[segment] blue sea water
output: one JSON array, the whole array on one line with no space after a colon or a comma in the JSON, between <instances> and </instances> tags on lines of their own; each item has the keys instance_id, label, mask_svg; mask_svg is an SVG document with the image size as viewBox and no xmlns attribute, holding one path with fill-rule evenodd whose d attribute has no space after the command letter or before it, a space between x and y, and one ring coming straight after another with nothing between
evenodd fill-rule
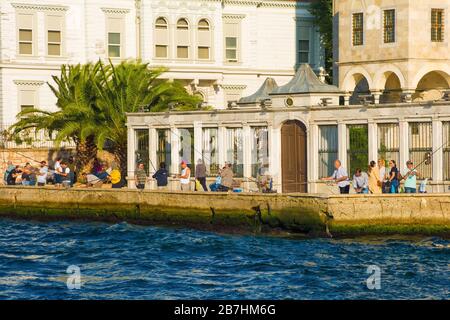
<instances>
[{"instance_id":1,"label":"blue sea water","mask_svg":"<svg viewBox=\"0 0 450 320\"><path fill-rule=\"evenodd\" d=\"M35 222L0 220L0 299L450 299L450 241L437 238L361 238L344 240L322 239L304 239L243 235L226 235L183 229L135 226L124 223L116 224L68 222ZM80 269L81 289L68 289L67 284L69 266L76 266ZM372 265L379 267L381 272L379 279L380 289L368 290L367 279L371 274L366 271Z\"/></svg>"}]
</instances>

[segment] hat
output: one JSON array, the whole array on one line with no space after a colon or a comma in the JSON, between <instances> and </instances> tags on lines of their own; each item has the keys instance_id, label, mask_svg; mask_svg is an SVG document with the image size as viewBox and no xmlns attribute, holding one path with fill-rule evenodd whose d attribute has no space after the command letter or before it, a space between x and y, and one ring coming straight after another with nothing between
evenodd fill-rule
<instances>
[{"instance_id":1,"label":"hat","mask_svg":"<svg viewBox=\"0 0 450 320\"><path fill-rule=\"evenodd\" d=\"M187 163L184 159L183 161L182 159L181 164L187 164Z\"/></svg>"}]
</instances>

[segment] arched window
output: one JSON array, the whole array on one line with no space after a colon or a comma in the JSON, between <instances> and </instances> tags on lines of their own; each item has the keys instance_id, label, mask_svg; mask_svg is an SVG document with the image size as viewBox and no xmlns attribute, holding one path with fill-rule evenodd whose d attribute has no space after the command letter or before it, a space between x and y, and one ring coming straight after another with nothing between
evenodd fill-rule
<instances>
[{"instance_id":1,"label":"arched window","mask_svg":"<svg viewBox=\"0 0 450 320\"><path fill-rule=\"evenodd\" d=\"M166 19L162 17L160 17L156 19L155 26L155 57L158 58L168 58L168 54L169 38L168 24Z\"/></svg>"},{"instance_id":2,"label":"arched window","mask_svg":"<svg viewBox=\"0 0 450 320\"><path fill-rule=\"evenodd\" d=\"M177 58L182 59L188 59L189 57L190 39L189 28L189 24L187 20L183 18L182 18L177 21L176 39L177 43Z\"/></svg>"},{"instance_id":3,"label":"arched window","mask_svg":"<svg viewBox=\"0 0 450 320\"><path fill-rule=\"evenodd\" d=\"M198 37L197 35L198 40L197 55L198 59L205 60L209 60L211 56L211 42L212 44L211 30L209 22L205 19L201 19L198 24Z\"/></svg>"}]
</instances>

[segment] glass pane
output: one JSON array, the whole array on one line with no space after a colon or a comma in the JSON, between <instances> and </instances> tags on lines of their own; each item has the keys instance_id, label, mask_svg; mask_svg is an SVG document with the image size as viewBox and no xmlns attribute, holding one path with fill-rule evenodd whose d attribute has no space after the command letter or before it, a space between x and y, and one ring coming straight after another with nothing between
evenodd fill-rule
<instances>
[{"instance_id":1,"label":"glass pane","mask_svg":"<svg viewBox=\"0 0 450 320\"><path fill-rule=\"evenodd\" d=\"M32 41L32 30L20 29L19 32L19 41Z\"/></svg>"},{"instance_id":2,"label":"glass pane","mask_svg":"<svg viewBox=\"0 0 450 320\"><path fill-rule=\"evenodd\" d=\"M309 40L299 40L299 50L302 51L309 51Z\"/></svg>"},{"instance_id":3,"label":"glass pane","mask_svg":"<svg viewBox=\"0 0 450 320\"><path fill-rule=\"evenodd\" d=\"M191 170L192 174L196 173L195 172L194 151L194 131L193 127L188 129L179 129L180 143L180 149L179 154L180 158L180 162L183 160L187 162L188 166Z\"/></svg>"},{"instance_id":4,"label":"glass pane","mask_svg":"<svg viewBox=\"0 0 450 320\"><path fill-rule=\"evenodd\" d=\"M337 125L325 125L323 126L319 126L319 178L331 176L334 170L334 162L338 157L338 140Z\"/></svg>"},{"instance_id":5,"label":"glass pane","mask_svg":"<svg viewBox=\"0 0 450 320\"><path fill-rule=\"evenodd\" d=\"M139 130L135 130L136 136L136 150L135 152L136 166L140 163L144 163L145 169L148 175L149 171L149 131L146 129L137 129Z\"/></svg>"},{"instance_id":6,"label":"glass pane","mask_svg":"<svg viewBox=\"0 0 450 320\"><path fill-rule=\"evenodd\" d=\"M108 44L115 44L119 45L120 43L120 33L108 33Z\"/></svg>"},{"instance_id":7,"label":"glass pane","mask_svg":"<svg viewBox=\"0 0 450 320\"><path fill-rule=\"evenodd\" d=\"M252 176L256 178L256 177L264 175L268 173L269 165L269 156L268 133L268 129L265 127L258 127L256 128L252 128L252 139L253 137L252 146L251 156L252 166Z\"/></svg>"},{"instance_id":8,"label":"glass pane","mask_svg":"<svg viewBox=\"0 0 450 320\"><path fill-rule=\"evenodd\" d=\"M19 43L19 54L32 54L32 44L30 43Z\"/></svg>"},{"instance_id":9,"label":"glass pane","mask_svg":"<svg viewBox=\"0 0 450 320\"><path fill-rule=\"evenodd\" d=\"M48 31L48 42L53 42L60 43L61 41L61 32L59 31Z\"/></svg>"},{"instance_id":10,"label":"glass pane","mask_svg":"<svg viewBox=\"0 0 450 320\"><path fill-rule=\"evenodd\" d=\"M170 174L171 170L171 147L170 134L170 130L166 129L159 129L161 130L157 130L158 139L157 152L157 159L158 163L156 164L160 165L163 161L166 165L166 168Z\"/></svg>"},{"instance_id":11,"label":"glass pane","mask_svg":"<svg viewBox=\"0 0 450 320\"><path fill-rule=\"evenodd\" d=\"M368 154L368 125L350 125L347 127L348 159L348 173L352 176L357 168L359 168L366 172L369 163Z\"/></svg>"},{"instance_id":12,"label":"glass pane","mask_svg":"<svg viewBox=\"0 0 450 320\"><path fill-rule=\"evenodd\" d=\"M177 57L180 58L185 58L185 59L189 57L188 51L188 47L184 46L181 46L177 47Z\"/></svg>"},{"instance_id":13,"label":"glass pane","mask_svg":"<svg viewBox=\"0 0 450 320\"><path fill-rule=\"evenodd\" d=\"M114 46L110 45L109 47L108 45L108 56L111 57L120 57L120 46Z\"/></svg>"},{"instance_id":14,"label":"glass pane","mask_svg":"<svg viewBox=\"0 0 450 320\"><path fill-rule=\"evenodd\" d=\"M159 58L166 58L167 56L167 46L165 46L157 45L156 48L155 52L155 56Z\"/></svg>"},{"instance_id":15,"label":"glass pane","mask_svg":"<svg viewBox=\"0 0 450 320\"><path fill-rule=\"evenodd\" d=\"M226 40L226 48L228 49L237 48L237 38L233 37L227 37Z\"/></svg>"},{"instance_id":16,"label":"glass pane","mask_svg":"<svg viewBox=\"0 0 450 320\"><path fill-rule=\"evenodd\" d=\"M234 49L227 49L226 52L226 59L229 60L233 60L233 61L237 60L237 51Z\"/></svg>"},{"instance_id":17,"label":"glass pane","mask_svg":"<svg viewBox=\"0 0 450 320\"><path fill-rule=\"evenodd\" d=\"M309 53L307 52L300 52L299 55L299 62L302 63L309 63Z\"/></svg>"},{"instance_id":18,"label":"glass pane","mask_svg":"<svg viewBox=\"0 0 450 320\"><path fill-rule=\"evenodd\" d=\"M204 30L209 30L209 24L206 20L202 19L203 20L200 20L198 27L199 25L199 29Z\"/></svg>"},{"instance_id":19,"label":"glass pane","mask_svg":"<svg viewBox=\"0 0 450 320\"><path fill-rule=\"evenodd\" d=\"M219 170L218 155L218 128L203 128L203 143L202 154L203 160L208 170L208 175L213 176L217 175Z\"/></svg>"},{"instance_id":20,"label":"glass pane","mask_svg":"<svg viewBox=\"0 0 450 320\"><path fill-rule=\"evenodd\" d=\"M177 28L180 29L188 29L188 24L187 20L183 19L179 19L181 20L178 20L177 24Z\"/></svg>"},{"instance_id":21,"label":"glass pane","mask_svg":"<svg viewBox=\"0 0 450 320\"><path fill-rule=\"evenodd\" d=\"M226 151L226 161L232 163L233 171L236 177L243 177L243 141L242 128L228 128L227 131L226 144L227 142Z\"/></svg>"},{"instance_id":22,"label":"glass pane","mask_svg":"<svg viewBox=\"0 0 450 320\"><path fill-rule=\"evenodd\" d=\"M48 55L50 55L59 56L61 53L61 45L57 44L48 44Z\"/></svg>"},{"instance_id":23,"label":"glass pane","mask_svg":"<svg viewBox=\"0 0 450 320\"><path fill-rule=\"evenodd\" d=\"M199 47L198 50L198 58L201 59L209 59L209 48L207 47Z\"/></svg>"}]
</instances>

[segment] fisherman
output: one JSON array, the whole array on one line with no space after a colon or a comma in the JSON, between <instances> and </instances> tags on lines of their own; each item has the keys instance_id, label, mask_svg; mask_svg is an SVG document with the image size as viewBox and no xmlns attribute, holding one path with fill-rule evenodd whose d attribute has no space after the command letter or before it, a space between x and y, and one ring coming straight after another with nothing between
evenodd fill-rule
<instances>
[{"instance_id":1,"label":"fisherman","mask_svg":"<svg viewBox=\"0 0 450 320\"><path fill-rule=\"evenodd\" d=\"M407 167L404 171L402 175L402 180L406 180L405 181L404 185L405 193L417 193L417 177L418 173L417 171L413 166L413 162L409 159L406 163L406 167Z\"/></svg>"},{"instance_id":2,"label":"fisherman","mask_svg":"<svg viewBox=\"0 0 450 320\"><path fill-rule=\"evenodd\" d=\"M135 179L136 187L141 190L145 188L145 185L148 178L147 179L147 174L145 170L144 163L140 163L139 162L138 167L135 173Z\"/></svg>"},{"instance_id":3,"label":"fisherman","mask_svg":"<svg viewBox=\"0 0 450 320\"><path fill-rule=\"evenodd\" d=\"M327 181L335 181L337 184L339 188L340 194L349 194L350 186L350 182L348 176L347 170L343 167L341 161L339 160L335 160L334 164L335 168L335 170L333 174L329 177L322 178L322 180Z\"/></svg>"},{"instance_id":4,"label":"fisherman","mask_svg":"<svg viewBox=\"0 0 450 320\"><path fill-rule=\"evenodd\" d=\"M166 168L166 166L165 162L161 162L160 165L159 169L156 172L152 177L152 178L156 179L158 189L167 189L168 183L168 178L169 174Z\"/></svg>"},{"instance_id":5,"label":"fisherman","mask_svg":"<svg viewBox=\"0 0 450 320\"><path fill-rule=\"evenodd\" d=\"M191 189L190 183L191 171L187 164L188 163L184 160L182 160L181 165L182 170L181 171L181 175L179 176L180 180L181 190L184 191L190 191Z\"/></svg>"}]
</instances>

